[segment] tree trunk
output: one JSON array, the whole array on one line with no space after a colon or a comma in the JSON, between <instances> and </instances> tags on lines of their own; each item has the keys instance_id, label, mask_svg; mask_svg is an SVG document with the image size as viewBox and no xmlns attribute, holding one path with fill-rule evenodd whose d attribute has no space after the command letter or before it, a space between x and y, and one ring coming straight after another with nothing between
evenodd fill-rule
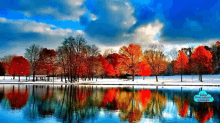
<instances>
[{"instance_id":1,"label":"tree trunk","mask_svg":"<svg viewBox=\"0 0 220 123\"><path fill-rule=\"evenodd\" d=\"M26 77L26 82L27 80L27 75Z\"/></svg>"},{"instance_id":2,"label":"tree trunk","mask_svg":"<svg viewBox=\"0 0 220 123\"><path fill-rule=\"evenodd\" d=\"M73 79L72 74L72 69L70 72L70 78L71 84Z\"/></svg>"},{"instance_id":3,"label":"tree trunk","mask_svg":"<svg viewBox=\"0 0 220 123\"><path fill-rule=\"evenodd\" d=\"M71 77L71 84L73 81L73 76L71 74L70 79Z\"/></svg>"},{"instance_id":4,"label":"tree trunk","mask_svg":"<svg viewBox=\"0 0 220 123\"><path fill-rule=\"evenodd\" d=\"M202 73L200 76L200 81L203 82L202 79Z\"/></svg>"},{"instance_id":5,"label":"tree trunk","mask_svg":"<svg viewBox=\"0 0 220 123\"><path fill-rule=\"evenodd\" d=\"M54 81L54 71L53 73L53 83Z\"/></svg>"},{"instance_id":6,"label":"tree trunk","mask_svg":"<svg viewBox=\"0 0 220 123\"><path fill-rule=\"evenodd\" d=\"M134 81L134 71L133 69L132 81Z\"/></svg>"},{"instance_id":7,"label":"tree trunk","mask_svg":"<svg viewBox=\"0 0 220 123\"><path fill-rule=\"evenodd\" d=\"M66 74L64 74L65 83L67 83L66 76Z\"/></svg>"},{"instance_id":8,"label":"tree trunk","mask_svg":"<svg viewBox=\"0 0 220 123\"><path fill-rule=\"evenodd\" d=\"M20 81L20 74L19 76L19 83Z\"/></svg>"},{"instance_id":9,"label":"tree trunk","mask_svg":"<svg viewBox=\"0 0 220 123\"><path fill-rule=\"evenodd\" d=\"M158 82L158 76L156 74L156 82Z\"/></svg>"},{"instance_id":10,"label":"tree trunk","mask_svg":"<svg viewBox=\"0 0 220 123\"><path fill-rule=\"evenodd\" d=\"M35 82L35 70L33 73L33 82Z\"/></svg>"},{"instance_id":11,"label":"tree trunk","mask_svg":"<svg viewBox=\"0 0 220 123\"><path fill-rule=\"evenodd\" d=\"M63 82L63 75L61 75L61 82Z\"/></svg>"},{"instance_id":12,"label":"tree trunk","mask_svg":"<svg viewBox=\"0 0 220 123\"><path fill-rule=\"evenodd\" d=\"M181 74L181 83L182 81L182 72Z\"/></svg>"}]
</instances>

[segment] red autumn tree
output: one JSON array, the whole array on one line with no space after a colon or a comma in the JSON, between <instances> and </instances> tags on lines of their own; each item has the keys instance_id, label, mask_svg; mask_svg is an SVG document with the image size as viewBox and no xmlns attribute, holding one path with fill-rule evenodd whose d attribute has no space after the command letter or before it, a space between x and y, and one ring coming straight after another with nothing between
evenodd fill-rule
<instances>
[{"instance_id":1,"label":"red autumn tree","mask_svg":"<svg viewBox=\"0 0 220 123\"><path fill-rule=\"evenodd\" d=\"M107 59L107 60L109 63L110 64L113 66L115 73L118 77L119 77L121 73L120 72L119 65L120 55L116 53L112 53L114 54L109 54L106 59Z\"/></svg>"},{"instance_id":2,"label":"red autumn tree","mask_svg":"<svg viewBox=\"0 0 220 123\"><path fill-rule=\"evenodd\" d=\"M129 72L129 74L133 75L132 76L132 81L134 81L134 77L138 70L138 63L140 62L140 58L142 55L142 50L140 45L130 44L128 47L124 46L120 48L119 53L124 55L120 61L122 66L123 64Z\"/></svg>"},{"instance_id":3,"label":"red autumn tree","mask_svg":"<svg viewBox=\"0 0 220 123\"><path fill-rule=\"evenodd\" d=\"M77 76L82 77L88 74L88 70L86 66L87 65L81 64L78 68L77 72Z\"/></svg>"},{"instance_id":4,"label":"red autumn tree","mask_svg":"<svg viewBox=\"0 0 220 123\"><path fill-rule=\"evenodd\" d=\"M212 57L212 55L210 51L206 50L203 46L198 46L200 47L197 47L194 51L191 56L192 62L192 67L191 69L199 74L199 79L202 83L202 74L207 73L213 73L212 62L213 62Z\"/></svg>"},{"instance_id":5,"label":"red autumn tree","mask_svg":"<svg viewBox=\"0 0 220 123\"><path fill-rule=\"evenodd\" d=\"M100 56L99 54L98 59L101 61L104 72L105 75L110 76L115 76L115 72L113 66L110 64L108 62L101 54Z\"/></svg>"},{"instance_id":6,"label":"red autumn tree","mask_svg":"<svg viewBox=\"0 0 220 123\"><path fill-rule=\"evenodd\" d=\"M188 70L189 67L188 64L189 61L186 54L182 51L180 51L178 55L178 57L174 64L174 73L181 73L181 83L182 81L182 75L184 71Z\"/></svg>"},{"instance_id":7,"label":"red autumn tree","mask_svg":"<svg viewBox=\"0 0 220 123\"><path fill-rule=\"evenodd\" d=\"M113 67L112 64L108 64L107 75L110 76L115 76L116 75Z\"/></svg>"},{"instance_id":8,"label":"red autumn tree","mask_svg":"<svg viewBox=\"0 0 220 123\"><path fill-rule=\"evenodd\" d=\"M56 61L57 63L56 57L56 53L53 49L49 49L45 48L41 51L39 60L37 62L37 72L38 70L37 74L45 74L50 75L51 73L54 77L55 70L57 66ZM49 81L49 76L48 79Z\"/></svg>"},{"instance_id":9,"label":"red autumn tree","mask_svg":"<svg viewBox=\"0 0 220 123\"><path fill-rule=\"evenodd\" d=\"M14 56L9 67L9 74L15 76L15 75L19 76L19 82L20 80L20 76L29 75L30 68L30 64L29 63L24 57L20 56Z\"/></svg>"},{"instance_id":10,"label":"red autumn tree","mask_svg":"<svg viewBox=\"0 0 220 123\"><path fill-rule=\"evenodd\" d=\"M150 76L151 74L151 72L150 67L145 58L143 58L143 60L138 64L139 66L139 70L138 74L141 76L143 76L143 80L144 80L144 76Z\"/></svg>"}]
</instances>

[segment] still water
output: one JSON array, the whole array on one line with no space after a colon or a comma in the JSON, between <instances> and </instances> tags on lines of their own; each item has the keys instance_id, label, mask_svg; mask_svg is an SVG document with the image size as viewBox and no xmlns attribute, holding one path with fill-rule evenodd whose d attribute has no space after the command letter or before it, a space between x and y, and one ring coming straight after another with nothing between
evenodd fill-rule
<instances>
[{"instance_id":1,"label":"still water","mask_svg":"<svg viewBox=\"0 0 220 123\"><path fill-rule=\"evenodd\" d=\"M155 123L182 123L188 122L199 123L220 123L220 105L219 101L220 95L220 88L214 87L160 87L153 86L149 87L113 87L115 88L107 87L87 86L43 85L0 85L0 121L4 123L20 122L24 123L31 122L47 123L58 122L74 122L93 123L101 122L99 123L124 122L137 122L146 123L150 122ZM214 98L214 102L196 102L193 100L194 96L198 94L200 90L204 90Z\"/></svg>"}]
</instances>

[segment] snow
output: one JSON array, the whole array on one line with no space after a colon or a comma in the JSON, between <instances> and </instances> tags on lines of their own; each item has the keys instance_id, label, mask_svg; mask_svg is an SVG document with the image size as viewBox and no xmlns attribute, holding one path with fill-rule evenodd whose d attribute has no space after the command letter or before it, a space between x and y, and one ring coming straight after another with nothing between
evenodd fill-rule
<instances>
[{"instance_id":1,"label":"snow","mask_svg":"<svg viewBox=\"0 0 220 123\"><path fill-rule=\"evenodd\" d=\"M52 81L53 79L52 77L50 77L50 81L39 81L33 82L31 81L26 81L26 77L22 77L20 78L21 80L22 81L18 82L18 77L16 76L14 81L12 76L6 76L4 80L4 76L0 76L0 84L66 84L85 85L93 85L112 86L127 86L131 85L148 86L156 86L154 85L163 86L220 86L220 75L203 75L203 82L201 82L197 79L199 78L198 75L183 75L183 82L180 81L180 75L176 75L174 76L158 76L158 78L159 82L156 82L155 76L145 77L145 79L144 81L142 77L135 77L135 81L133 81L130 79L118 79L114 78L110 79L104 79L98 78L97 81L94 77L93 81L82 81L80 78L80 82L71 83L69 82L67 83L63 82L62 83L60 78L54 77L54 78L54 82ZM29 80L29 76L28 79Z\"/></svg>"}]
</instances>

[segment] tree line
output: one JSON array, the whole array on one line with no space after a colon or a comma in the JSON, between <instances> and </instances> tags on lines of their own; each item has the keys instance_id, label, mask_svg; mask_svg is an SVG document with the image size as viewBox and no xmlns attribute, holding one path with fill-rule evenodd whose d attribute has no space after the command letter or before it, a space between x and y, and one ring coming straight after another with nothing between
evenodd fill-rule
<instances>
[{"instance_id":1,"label":"tree line","mask_svg":"<svg viewBox=\"0 0 220 123\"><path fill-rule=\"evenodd\" d=\"M49 81L49 77L60 76L62 81L68 82L74 82L79 81L80 78L85 81L87 80L91 80L99 78L111 78L113 77L118 78L122 78L128 76L132 76L132 80L134 81L135 76L143 76L143 77L152 75L155 76L157 83L158 81L158 75L166 75L181 74L181 80L183 74L199 74L199 79L202 83L202 75L205 74L215 73L219 72L220 58L219 60L220 50L220 42L218 41L211 48L207 46L199 46L195 48L183 48L179 51L171 52L167 55L164 51L165 51L164 46L160 44L149 44L146 50L142 50L141 46L136 44L131 44L128 46L122 46L118 52L116 52L111 49L107 49L104 54L100 54L100 51L96 45L91 45L87 44L86 40L81 36L77 36L75 37L71 37L65 38L61 45L56 50L52 49L43 48L38 45L34 44L27 48L26 47L25 57L21 56L11 55L6 56L1 59L0 66L0 75L12 75L14 80L14 76L19 76L19 82L20 80L20 76L26 76L26 80L28 75L33 75L33 81L35 81L35 75L47 75ZM168 60L168 55L172 56L176 56L172 60Z\"/></svg>"}]
</instances>

